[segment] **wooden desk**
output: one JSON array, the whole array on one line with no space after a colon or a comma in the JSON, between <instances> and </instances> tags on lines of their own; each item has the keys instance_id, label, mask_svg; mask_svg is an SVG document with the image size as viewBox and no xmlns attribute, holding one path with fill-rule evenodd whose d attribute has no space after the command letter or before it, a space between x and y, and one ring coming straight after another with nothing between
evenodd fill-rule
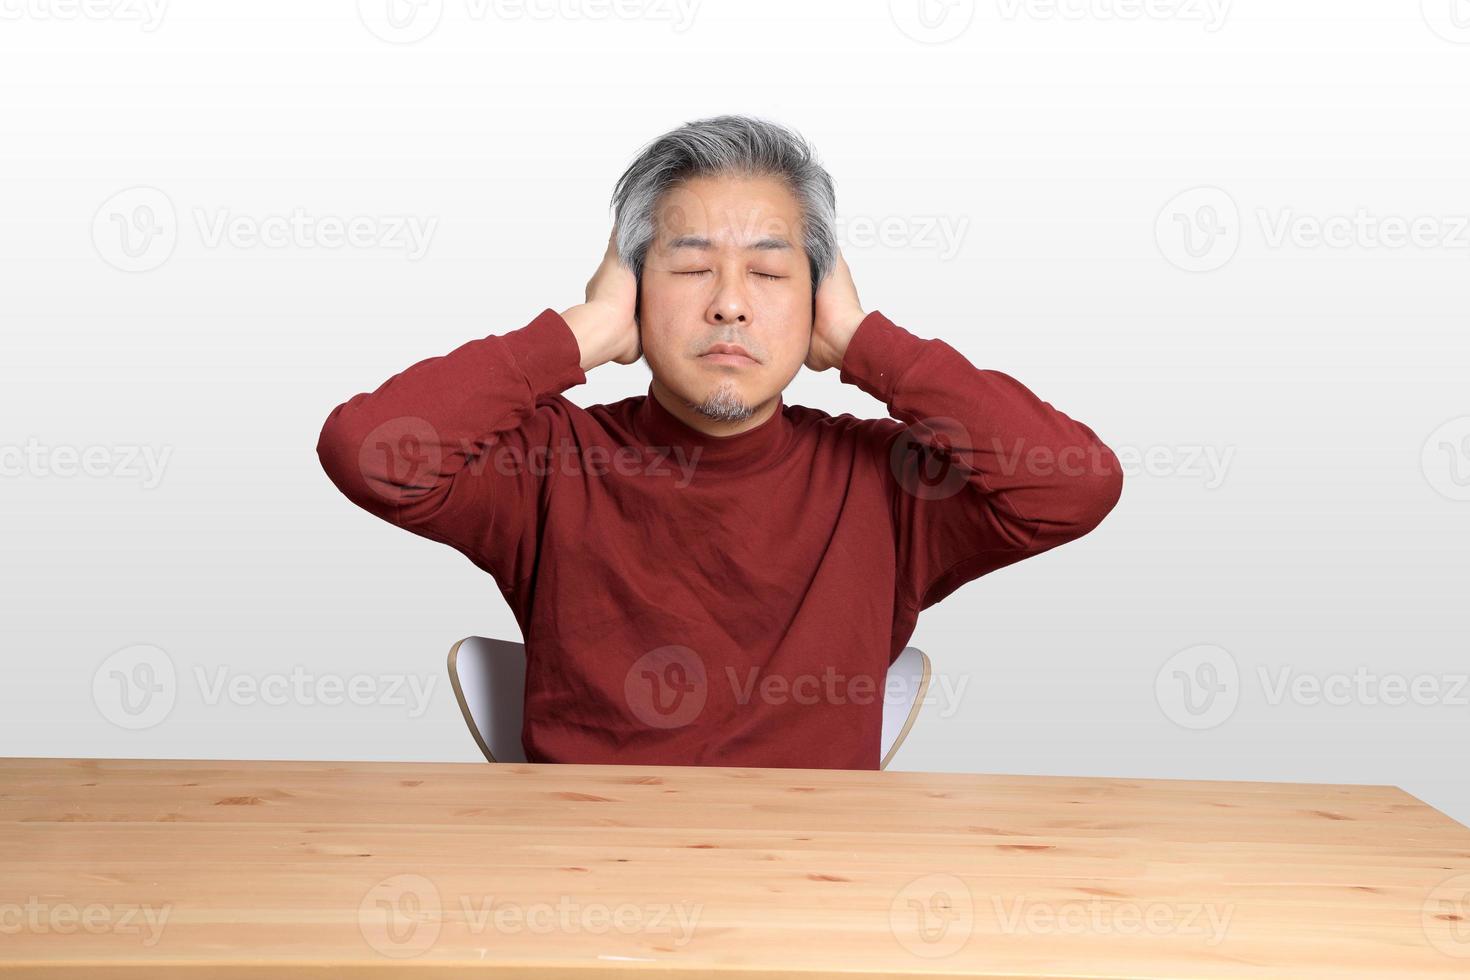
<instances>
[{"instance_id":1,"label":"wooden desk","mask_svg":"<svg viewBox=\"0 0 1470 980\"><path fill-rule=\"evenodd\" d=\"M0 975L51 978L431 977L782 976L1192 977L1353 978L1470 977L1470 830L1394 787L825 771L525 765L0 759Z\"/></svg>"}]
</instances>

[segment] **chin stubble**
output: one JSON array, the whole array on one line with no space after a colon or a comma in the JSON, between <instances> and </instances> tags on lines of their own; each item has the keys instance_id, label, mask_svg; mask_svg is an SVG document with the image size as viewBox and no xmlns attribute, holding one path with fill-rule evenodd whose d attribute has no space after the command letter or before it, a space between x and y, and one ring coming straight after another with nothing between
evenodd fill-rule
<instances>
[{"instance_id":1,"label":"chin stubble","mask_svg":"<svg viewBox=\"0 0 1470 980\"><path fill-rule=\"evenodd\" d=\"M686 402L687 407L709 420L717 422L741 422L750 418L754 413L754 407L746 403L741 397L735 385L727 380L701 402Z\"/></svg>"}]
</instances>

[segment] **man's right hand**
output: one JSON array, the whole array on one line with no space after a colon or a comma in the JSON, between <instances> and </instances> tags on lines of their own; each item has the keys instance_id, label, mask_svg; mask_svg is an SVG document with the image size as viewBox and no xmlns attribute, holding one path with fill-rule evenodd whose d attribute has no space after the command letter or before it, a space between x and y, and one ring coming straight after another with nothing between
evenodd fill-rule
<instances>
[{"instance_id":1,"label":"man's right hand","mask_svg":"<svg viewBox=\"0 0 1470 980\"><path fill-rule=\"evenodd\" d=\"M610 236L600 265L586 285L585 302L562 312L562 316L578 340L582 355L581 368L585 372L608 361L624 364L633 364L642 357L641 335L636 317L637 282L632 270L620 261L616 248L616 228Z\"/></svg>"}]
</instances>

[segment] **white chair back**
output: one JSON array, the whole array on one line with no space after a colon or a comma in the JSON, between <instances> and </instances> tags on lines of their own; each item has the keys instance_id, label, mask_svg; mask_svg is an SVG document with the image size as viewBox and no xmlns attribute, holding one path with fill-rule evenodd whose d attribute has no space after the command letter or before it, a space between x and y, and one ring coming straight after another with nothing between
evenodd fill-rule
<instances>
[{"instance_id":1,"label":"white chair back","mask_svg":"<svg viewBox=\"0 0 1470 980\"><path fill-rule=\"evenodd\" d=\"M488 761L506 763L527 762L521 739L524 716L526 658L523 644L471 635L455 643L449 652L448 667L454 692L472 736ZM915 647L906 647L889 667L883 698L880 768L886 769L911 729L930 682L931 666L927 654Z\"/></svg>"},{"instance_id":2,"label":"white chair back","mask_svg":"<svg viewBox=\"0 0 1470 980\"><path fill-rule=\"evenodd\" d=\"M449 671L454 692L473 737L490 762L527 762L521 739L524 711L526 659L524 646L520 643L470 636L454 644L449 653Z\"/></svg>"}]
</instances>

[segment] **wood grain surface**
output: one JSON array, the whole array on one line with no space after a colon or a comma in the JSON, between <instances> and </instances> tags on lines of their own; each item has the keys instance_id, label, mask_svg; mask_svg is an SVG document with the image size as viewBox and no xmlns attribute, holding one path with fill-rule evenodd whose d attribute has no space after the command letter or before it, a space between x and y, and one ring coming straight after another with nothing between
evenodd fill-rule
<instances>
[{"instance_id":1,"label":"wood grain surface","mask_svg":"<svg viewBox=\"0 0 1470 980\"><path fill-rule=\"evenodd\" d=\"M338 977L780 977L1355 978L1470 977L1470 830L1396 787L809 770L466 764L0 759L0 975L49 978Z\"/></svg>"}]
</instances>

